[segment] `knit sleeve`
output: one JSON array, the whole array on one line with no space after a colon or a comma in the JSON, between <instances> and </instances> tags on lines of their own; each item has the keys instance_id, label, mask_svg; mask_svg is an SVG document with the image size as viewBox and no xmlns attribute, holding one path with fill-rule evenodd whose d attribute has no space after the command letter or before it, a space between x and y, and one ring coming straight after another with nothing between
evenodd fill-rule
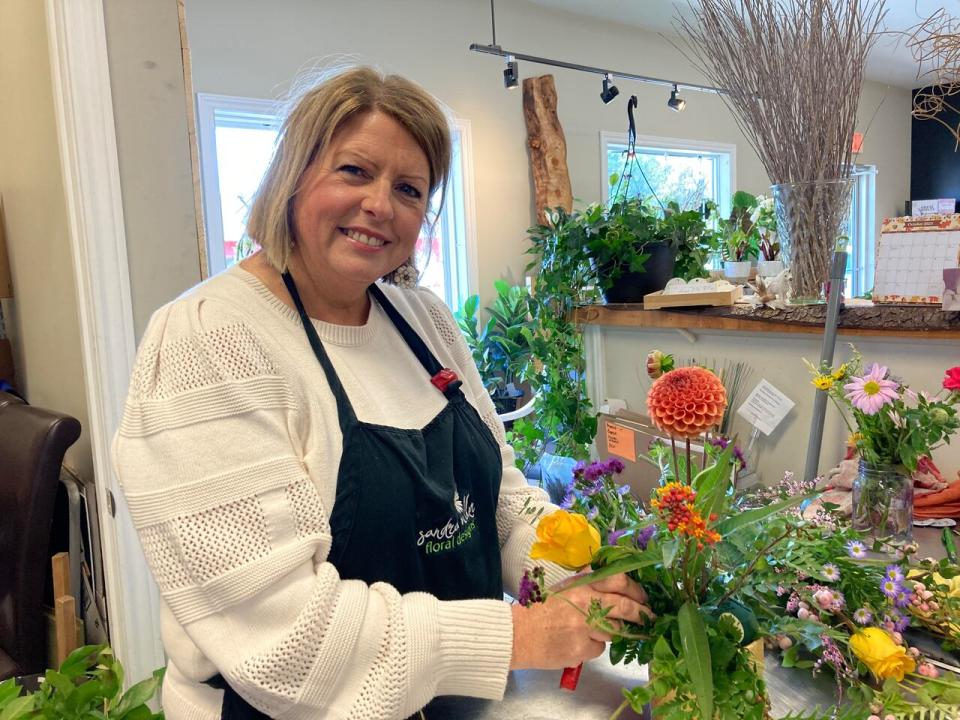
<instances>
[{"instance_id":1,"label":"knit sleeve","mask_svg":"<svg viewBox=\"0 0 960 720\"><path fill-rule=\"evenodd\" d=\"M506 441L504 426L484 385L470 351L449 308L429 290L420 289L433 325L441 340L446 346L456 366L456 371L463 382L463 391L495 438L500 448L503 468L497 514L498 535L501 546L502 566L505 591L516 596L523 573L536 565L544 567L546 584L550 586L569 576L571 572L553 563L531 561L530 549L536 538L535 527L538 518L557 509L549 500L547 493L538 487L531 486L517 465L514 450Z\"/></svg>"},{"instance_id":2,"label":"knit sleeve","mask_svg":"<svg viewBox=\"0 0 960 720\"><path fill-rule=\"evenodd\" d=\"M139 350L120 429L114 441L114 463L147 559L167 606L196 647L248 702L271 717L404 718L440 693L502 698L512 649L512 619L506 603L489 600L442 602L424 593L399 594L392 586L340 580L336 568L326 560L332 542L328 513L310 476L337 470L339 451L318 462L330 467L307 467L300 445L303 435L330 433L321 427L304 428L300 400L279 366L280 353L245 318L228 308L188 297L156 312Z\"/></svg>"}]
</instances>

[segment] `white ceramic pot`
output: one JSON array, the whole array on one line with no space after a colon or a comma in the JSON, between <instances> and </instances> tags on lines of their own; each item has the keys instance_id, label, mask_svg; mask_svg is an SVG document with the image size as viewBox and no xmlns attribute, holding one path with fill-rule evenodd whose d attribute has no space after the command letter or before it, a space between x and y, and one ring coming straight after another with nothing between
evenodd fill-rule
<instances>
[{"instance_id":1,"label":"white ceramic pot","mask_svg":"<svg viewBox=\"0 0 960 720\"><path fill-rule=\"evenodd\" d=\"M725 261L724 266L724 276L731 280L744 281L749 278L751 267L751 261Z\"/></svg>"},{"instance_id":2,"label":"white ceramic pot","mask_svg":"<svg viewBox=\"0 0 960 720\"><path fill-rule=\"evenodd\" d=\"M759 260L757 266L758 274L763 277L774 277L784 270L784 266L783 261L778 259L769 261L765 260Z\"/></svg>"}]
</instances>

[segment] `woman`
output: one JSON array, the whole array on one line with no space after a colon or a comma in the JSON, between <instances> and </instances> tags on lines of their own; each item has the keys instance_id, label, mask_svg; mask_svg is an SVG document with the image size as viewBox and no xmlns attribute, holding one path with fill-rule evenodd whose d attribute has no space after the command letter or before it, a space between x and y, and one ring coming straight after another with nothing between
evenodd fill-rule
<instances>
[{"instance_id":1,"label":"woman","mask_svg":"<svg viewBox=\"0 0 960 720\"><path fill-rule=\"evenodd\" d=\"M115 450L117 469L146 555L162 594L162 636L169 660L162 701L168 720L269 717L405 718L440 694L501 698L510 668L560 668L599 655L607 637L586 627L582 611L594 597L613 608L610 618L638 620L646 597L622 575L528 609L503 602L503 589L516 591L534 535L527 510L544 506L542 493L526 484L449 309L429 292L375 283L381 277L409 273L408 265L433 192L445 186L451 151L446 119L430 96L407 80L356 67L305 92L284 124L281 139L252 209L247 231L264 250L157 311L142 341ZM560 580L565 573L551 566L547 579Z\"/></svg>"}]
</instances>

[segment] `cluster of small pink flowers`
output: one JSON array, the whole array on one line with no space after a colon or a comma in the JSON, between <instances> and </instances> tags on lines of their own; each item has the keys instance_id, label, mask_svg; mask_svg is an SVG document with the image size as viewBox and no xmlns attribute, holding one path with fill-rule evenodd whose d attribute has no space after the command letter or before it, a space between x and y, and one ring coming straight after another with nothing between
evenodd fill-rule
<instances>
[{"instance_id":1,"label":"cluster of small pink flowers","mask_svg":"<svg viewBox=\"0 0 960 720\"><path fill-rule=\"evenodd\" d=\"M823 648L823 652L814 665L814 671L815 673L821 670L824 664L832 666L835 670L839 683L840 677L850 677L856 674L850 666L844 654L833 639L825 634L821 634L820 638Z\"/></svg>"},{"instance_id":2,"label":"cluster of small pink flowers","mask_svg":"<svg viewBox=\"0 0 960 720\"><path fill-rule=\"evenodd\" d=\"M795 614L800 619L815 622L821 622L820 613L837 613L842 611L846 605L843 593L836 589L821 585L809 585L803 590L810 595L810 602L803 599L799 593L793 592L788 599L786 606L786 611L791 614Z\"/></svg>"},{"instance_id":3,"label":"cluster of small pink flowers","mask_svg":"<svg viewBox=\"0 0 960 720\"><path fill-rule=\"evenodd\" d=\"M813 586L818 588L813 594L813 598L821 610L833 613L842 611L845 606L845 599L842 593L838 590L819 586Z\"/></svg>"},{"instance_id":4,"label":"cluster of small pink flowers","mask_svg":"<svg viewBox=\"0 0 960 720\"><path fill-rule=\"evenodd\" d=\"M921 662L918 666L917 672L922 675L929 678L934 679L938 678L940 675L940 671L929 662Z\"/></svg>"},{"instance_id":5,"label":"cluster of small pink flowers","mask_svg":"<svg viewBox=\"0 0 960 720\"><path fill-rule=\"evenodd\" d=\"M935 611L939 609L939 604L933 599L934 595L932 591L928 590L921 582L914 582L910 599L910 603L914 610L925 614Z\"/></svg>"}]
</instances>

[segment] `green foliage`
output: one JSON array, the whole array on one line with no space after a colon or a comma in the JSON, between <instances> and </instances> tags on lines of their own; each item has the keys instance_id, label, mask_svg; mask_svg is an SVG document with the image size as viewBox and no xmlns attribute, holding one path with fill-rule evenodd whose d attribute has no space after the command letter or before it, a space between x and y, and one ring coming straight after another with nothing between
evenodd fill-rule
<instances>
[{"instance_id":1,"label":"green foliage","mask_svg":"<svg viewBox=\"0 0 960 720\"><path fill-rule=\"evenodd\" d=\"M22 694L22 689L11 679L0 683L0 719L5 720L24 720L38 718L49 720L162 720L164 713L154 713L147 704L154 696L162 683L164 669L155 670L152 677L140 682L123 692L123 667L106 645L89 645L77 649L67 657L58 670L48 670L36 692Z\"/></svg>"},{"instance_id":2,"label":"green foliage","mask_svg":"<svg viewBox=\"0 0 960 720\"><path fill-rule=\"evenodd\" d=\"M543 452L547 441L552 442L554 454L586 459L596 431L596 418L586 394L584 345L580 329L570 320L576 305L600 301L595 271L587 252L588 226L578 217L557 209L550 211L550 223L529 229L531 247L527 252L537 257L526 269L538 268L535 290L530 300L530 312L535 329L530 342L532 354L536 361L526 376L538 398L535 421L515 424L511 440L522 440L517 454L523 462L535 462Z\"/></svg>"},{"instance_id":3,"label":"green foliage","mask_svg":"<svg viewBox=\"0 0 960 720\"><path fill-rule=\"evenodd\" d=\"M489 317L486 323L482 323L478 314L479 296L474 294L466 300L462 308L455 316L459 327L464 336L487 390L496 404L504 398L513 398L521 396L517 386L524 378L531 353L532 331L533 323L529 313L529 294L524 286L510 286L501 279L494 282L497 295L492 304L485 309Z\"/></svg>"},{"instance_id":4,"label":"green foliage","mask_svg":"<svg viewBox=\"0 0 960 720\"><path fill-rule=\"evenodd\" d=\"M708 232L705 218L699 210L682 210L676 202L671 201L666 205L659 232L664 241L677 250L676 264L674 270L674 276L688 281L695 278L707 278L709 274L705 267L711 253L715 251L716 247L712 233Z\"/></svg>"}]
</instances>

